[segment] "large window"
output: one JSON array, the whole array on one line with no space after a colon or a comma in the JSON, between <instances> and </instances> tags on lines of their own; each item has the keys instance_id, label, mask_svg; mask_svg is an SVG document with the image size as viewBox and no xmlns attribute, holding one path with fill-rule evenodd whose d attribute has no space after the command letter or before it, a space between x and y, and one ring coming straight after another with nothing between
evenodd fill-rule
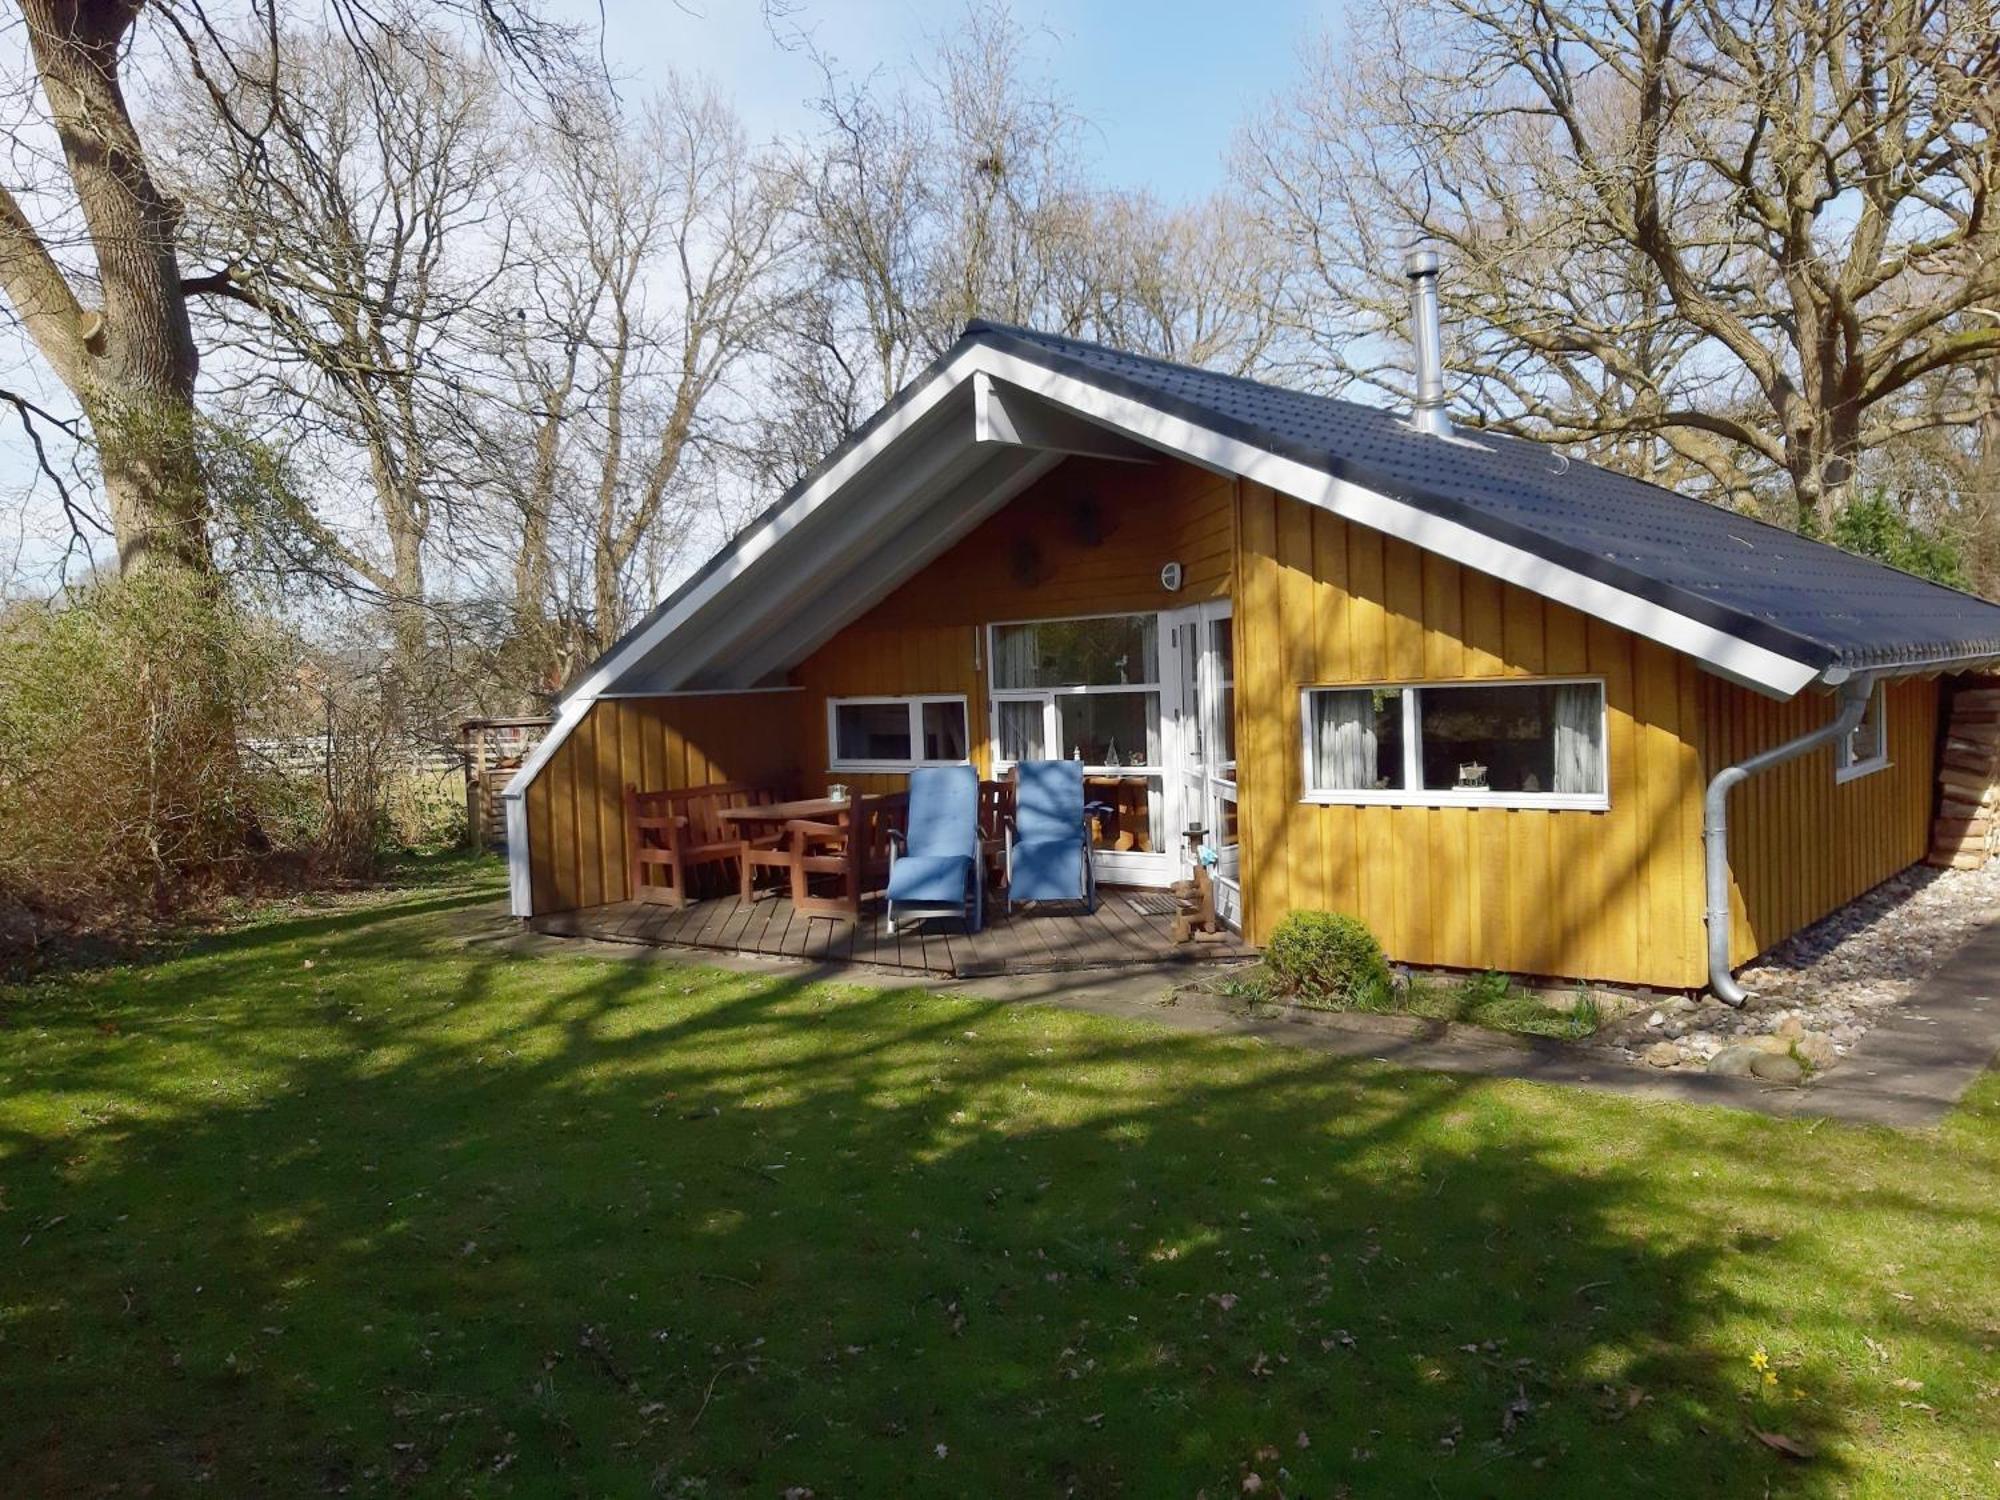
<instances>
[{"instance_id":1,"label":"large window","mask_svg":"<svg viewBox=\"0 0 2000 1500\"><path fill-rule=\"evenodd\" d=\"M1103 848L1144 853L1164 847L1164 778L1158 617L1151 613L995 624L989 634L996 771L1003 773L1017 760L1072 759L1084 764L1088 798L1111 810L1098 821Z\"/></svg>"},{"instance_id":2,"label":"large window","mask_svg":"<svg viewBox=\"0 0 2000 1500\"><path fill-rule=\"evenodd\" d=\"M1603 685L1595 680L1309 688L1303 695L1305 786L1308 801L1600 809L1608 806Z\"/></svg>"},{"instance_id":3,"label":"large window","mask_svg":"<svg viewBox=\"0 0 2000 1500\"><path fill-rule=\"evenodd\" d=\"M830 769L838 771L906 771L920 765L957 764L968 760L967 706L964 697L925 696L833 699L828 703Z\"/></svg>"},{"instance_id":4,"label":"large window","mask_svg":"<svg viewBox=\"0 0 2000 1500\"><path fill-rule=\"evenodd\" d=\"M1847 781L1884 769L1888 764L1886 729L1886 697L1883 683L1877 682L1874 687L1861 719L1836 748L1836 781Z\"/></svg>"}]
</instances>

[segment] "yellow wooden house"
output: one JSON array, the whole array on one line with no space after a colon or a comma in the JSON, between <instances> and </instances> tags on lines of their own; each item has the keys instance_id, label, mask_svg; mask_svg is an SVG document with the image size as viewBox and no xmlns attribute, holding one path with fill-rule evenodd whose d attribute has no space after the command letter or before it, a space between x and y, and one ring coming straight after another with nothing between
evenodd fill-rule
<instances>
[{"instance_id":1,"label":"yellow wooden house","mask_svg":"<svg viewBox=\"0 0 2000 1500\"><path fill-rule=\"evenodd\" d=\"M1165 886L1186 875L1194 846L1212 849L1223 916L1254 944L1293 908L1352 912L1404 963L1732 992L1731 969L1923 857L1932 809L1941 678L2000 660L2000 607L1527 442L1450 426L1431 364L1409 414L1311 396L1025 330L975 322L954 347L682 586L567 690L556 725L506 791L513 908L523 918L623 901L628 894L622 791L733 782L893 789L918 765L970 762L990 776L1027 757L1079 759L1112 806L1093 858L1103 885Z\"/></svg>"}]
</instances>

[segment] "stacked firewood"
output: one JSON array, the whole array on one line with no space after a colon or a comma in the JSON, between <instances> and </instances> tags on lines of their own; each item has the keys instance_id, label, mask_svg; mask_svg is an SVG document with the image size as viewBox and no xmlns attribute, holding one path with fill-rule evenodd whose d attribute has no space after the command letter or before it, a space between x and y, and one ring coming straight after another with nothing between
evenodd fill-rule
<instances>
[{"instance_id":1,"label":"stacked firewood","mask_svg":"<svg viewBox=\"0 0 2000 1500\"><path fill-rule=\"evenodd\" d=\"M1954 691L1939 773L1939 805L1928 863L1934 866L1967 869L1980 868L2000 847L2000 686L1983 685L1991 679L1982 679L1980 685Z\"/></svg>"}]
</instances>

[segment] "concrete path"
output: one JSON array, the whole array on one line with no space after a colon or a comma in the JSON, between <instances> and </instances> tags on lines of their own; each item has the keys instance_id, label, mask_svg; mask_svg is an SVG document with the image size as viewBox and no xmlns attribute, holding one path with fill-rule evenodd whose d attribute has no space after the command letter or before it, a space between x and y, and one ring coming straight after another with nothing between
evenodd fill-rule
<instances>
[{"instance_id":1,"label":"concrete path","mask_svg":"<svg viewBox=\"0 0 2000 1500\"><path fill-rule=\"evenodd\" d=\"M1261 1007L1256 1012L1216 996L1183 993L1170 999L1173 984L1187 982L1185 971L1062 976L1056 986L1029 977L974 980L939 988L944 992L1049 1003L1111 1016L1148 1021L1181 1031L1258 1037L1278 1044L1420 1069L1586 1087L1635 1097L1730 1106L1781 1117L1804 1116L1909 1128L1933 1125L1945 1115L2000 1048L2000 925L1967 946L1933 981L1939 1002L1899 1008L1894 1019L1868 1034L1850 1057L1812 1088L1790 1088L1751 1079L1625 1066L1560 1042L1408 1017Z\"/></svg>"},{"instance_id":2,"label":"concrete path","mask_svg":"<svg viewBox=\"0 0 2000 1500\"><path fill-rule=\"evenodd\" d=\"M1369 1059L1418 1069L1587 1087L1634 1097L1729 1106L1781 1117L1819 1117L1857 1123L1921 1129L1941 1120L2000 1051L2000 919L1963 946L1930 980L1922 997L1894 1008L1825 1079L1807 1088L1782 1087L1751 1079L1623 1066L1559 1042L1407 1017L1260 1007L1255 1012L1223 997L1174 991L1191 977L1185 965L1134 966L1117 970L1002 976L954 981L920 981L932 993L1046 1004L1166 1026L1180 1032L1254 1037L1335 1056ZM468 923L467 942L517 953L590 951L622 958L708 965L752 972L798 972L800 963L657 947L640 947L528 934L505 918ZM825 978L852 982L909 983L911 978L852 965L821 965Z\"/></svg>"}]
</instances>

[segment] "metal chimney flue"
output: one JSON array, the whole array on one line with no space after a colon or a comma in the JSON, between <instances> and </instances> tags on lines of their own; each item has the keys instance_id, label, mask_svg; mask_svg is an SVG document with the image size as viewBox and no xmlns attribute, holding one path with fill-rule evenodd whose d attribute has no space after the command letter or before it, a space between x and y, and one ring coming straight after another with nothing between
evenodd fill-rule
<instances>
[{"instance_id":1,"label":"metal chimney flue","mask_svg":"<svg viewBox=\"0 0 2000 1500\"><path fill-rule=\"evenodd\" d=\"M1404 262L1404 272L1410 284L1410 303L1414 361L1415 388L1410 424L1415 430L1438 437L1451 437L1453 430L1446 408L1438 287L1440 260L1435 250L1421 245L1409 249Z\"/></svg>"}]
</instances>

